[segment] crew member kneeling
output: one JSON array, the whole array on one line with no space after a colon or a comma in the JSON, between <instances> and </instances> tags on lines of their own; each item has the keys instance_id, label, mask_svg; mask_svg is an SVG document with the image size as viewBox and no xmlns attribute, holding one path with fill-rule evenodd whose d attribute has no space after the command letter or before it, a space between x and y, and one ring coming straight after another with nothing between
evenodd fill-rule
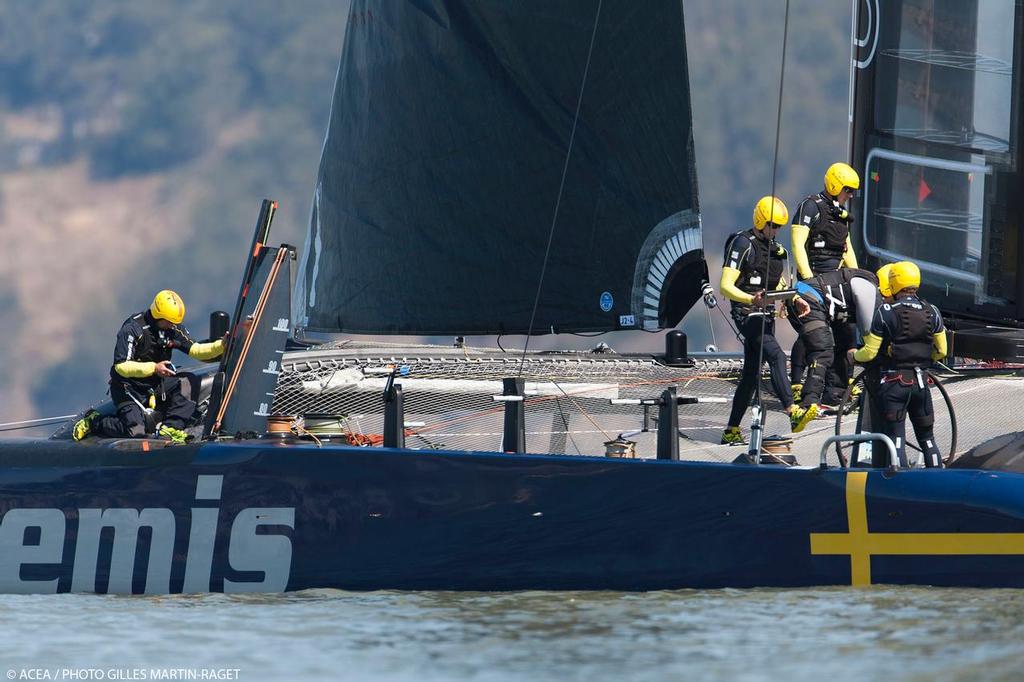
<instances>
[{"instance_id":1,"label":"crew member kneeling","mask_svg":"<svg viewBox=\"0 0 1024 682\"><path fill-rule=\"evenodd\" d=\"M912 262L898 262L889 267L889 282L894 301L883 305L875 312L869 333L864 340L864 345L853 354L853 359L862 363L872 361L883 350L879 358L880 381L877 392L878 407L882 431L894 441L900 463L905 464L905 419L909 414L926 467L942 467L941 457L933 435L934 416L927 367L934 361L945 357L947 345L943 322L938 309L917 296L921 270Z\"/></svg>"},{"instance_id":2,"label":"crew member kneeling","mask_svg":"<svg viewBox=\"0 0 1024 682\"><path fill-rule=\"evenodd\" d=\"M137 438L149 435L146 423L146 410L154 410L163 417L155 427L157 435L178 442L185 442L187 435L184 430L195 414L196 404L191 398L189 380L177 376L170 360L173 350L177 349L198 360L210 360L219 357L225 351L223 338L207 343L195 343L184 327L179 327L185 316L185 306L179 295L169 290L163 290L156 295L149 309L132 316L124 322L117 336L113 364L110 371L110 394L117 408L117 415L102 417L93 410L73 427L73 440L80 440L93 433L116 438Z\"/></svg>"}]
</instances>

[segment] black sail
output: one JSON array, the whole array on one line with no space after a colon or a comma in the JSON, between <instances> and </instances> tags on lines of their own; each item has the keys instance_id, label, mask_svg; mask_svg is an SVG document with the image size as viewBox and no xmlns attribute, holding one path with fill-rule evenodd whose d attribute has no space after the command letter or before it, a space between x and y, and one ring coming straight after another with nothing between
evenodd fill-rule
<instances>
[{"instance_id":1,"label":"black sail","mask_svg":"<svg viewBox=\"0 0 1024 682\"><path fill-rule=\"evenodd\" d=\"M295 296L296 323L307 330L400 334L543 333L675 326L697 298L706 273L701 240L683 18L680 0L481 0L355 0L352 4ZM544 269L543 282L532 328L531 316Z\"/></svg>"}]
</instances>

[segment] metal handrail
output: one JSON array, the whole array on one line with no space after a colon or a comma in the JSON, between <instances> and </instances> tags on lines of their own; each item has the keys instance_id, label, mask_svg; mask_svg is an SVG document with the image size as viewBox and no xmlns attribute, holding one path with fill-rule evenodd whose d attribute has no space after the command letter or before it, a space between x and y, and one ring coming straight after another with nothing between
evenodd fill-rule
<instances>
[{"instance_id":1,"label":"metal handrail","mask_svg":"<svg viewBox=\"0 0 1024 682\"><path fill-rule=\"evenodd\" d=\"M820 469L824 470L828 468L826 461L827 448L833 443L840 442L850 442L855 443L873 441L879 441L884 443L889 453L889 469L896 469L897 455L896 448L893 442L887 435L879 433L859 433L861 434L836 435L826 438L821 447L820 454Z\"/></svg>"}]
</instances>

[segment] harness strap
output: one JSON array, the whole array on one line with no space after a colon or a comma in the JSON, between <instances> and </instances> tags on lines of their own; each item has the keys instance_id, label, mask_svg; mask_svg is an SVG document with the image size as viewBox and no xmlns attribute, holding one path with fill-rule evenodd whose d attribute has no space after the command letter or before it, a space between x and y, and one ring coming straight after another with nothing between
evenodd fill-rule
<instances>
[{"instance_id":1,"label":"harness strap","mask_svg":"<svg viewBox=\"0 0 1024 682\"><path fill-rule=\"evenodd\" d=\"M834 319L837 305L841 307L845 311L847 306L844 294L840 285L838 288L839 298L833 296L833 285L827 285L825 295L829 303L829 318Z\"/></svg>"}]
</instances>

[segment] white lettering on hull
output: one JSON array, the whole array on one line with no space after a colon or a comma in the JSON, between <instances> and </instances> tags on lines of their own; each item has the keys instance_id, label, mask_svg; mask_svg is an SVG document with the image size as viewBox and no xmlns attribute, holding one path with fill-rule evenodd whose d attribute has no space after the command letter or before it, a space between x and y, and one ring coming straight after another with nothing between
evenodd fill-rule
<instances>
[{"instance_id":1,"label":"white lettering on hull","mask_svg":"<svg viewBox=\"0 0 1024 682\"><path fill-rule=\"evenodd\" d=\"M22 565L57 564L62 560L66 522L64 513L58 509L11 509L4 515L0 528L0 590L9 593L56 593L59 579L45 580L21 580L21 569ZM25 531L29 528L38 528L40 533L38 545L24 545Z\"/></svg>"},{"instance_id":2,"label":"white lettering on hull","mask_svg":"<svg viewBox=\"0 0 1024 682\"><path fill-rule=\"evenodd\" d=\"M78 508L70 590L76 592L96 592L102 533L109 528L113 532L107 593L131 593L136 571L136 553L140 532L144 527L150 530L149 556L145 566L145 594L164 594L169 593L178 526L173 511L167 508L112 508L106 509ZM7 511L0 521L0 593L57 593L59 579L24 579L22 575L25 566L56 566L64 563L64 545L68 514L63 509L43 508L15 508ZM284 535L257 533L260 526L295 526L295 507L243 508L233 520L228 544L228 563L232 570L262 573L262 579L254 581L224 579L224 592L278 592L286 589L290 578L292 551L291 539ZM183 592L210 592L215 547L220 516L219 507L192 506L183 584ZM220 501L223 475L202 475L197 478L195 501ZM38 541L25 542L28 529L38 533Z\"/></svg>"}]
</instances>

